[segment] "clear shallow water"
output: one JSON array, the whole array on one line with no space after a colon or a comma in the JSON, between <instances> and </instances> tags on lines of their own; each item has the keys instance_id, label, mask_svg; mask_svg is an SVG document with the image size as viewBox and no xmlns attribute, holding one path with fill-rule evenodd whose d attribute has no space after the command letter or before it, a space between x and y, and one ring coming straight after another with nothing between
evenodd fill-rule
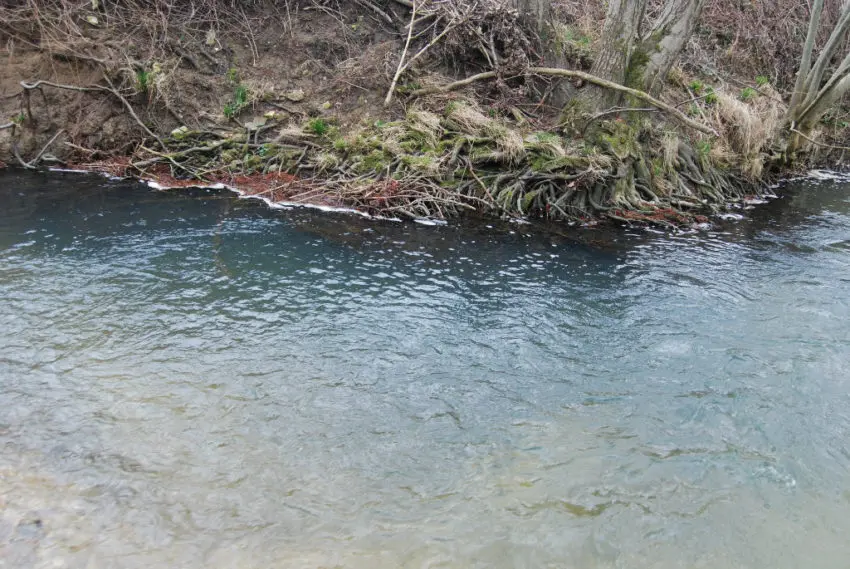
<instances>
[{"instance_id":1,"label":"clear shallow water","mask_svg":"<svg viewBox=\"0 0 850 569\"><path fill-rule=\"evenodd\" d=\"M802 183L782 190L785 197L716 232L681 236L535 232L525 227L467 228L386 224L304 211L279 211L220 192L165 193L103 179L6 173L0 181L0 567L146 568L395 567L847 567L850 547L850 185Z\"/></svg>"}]
</instances>

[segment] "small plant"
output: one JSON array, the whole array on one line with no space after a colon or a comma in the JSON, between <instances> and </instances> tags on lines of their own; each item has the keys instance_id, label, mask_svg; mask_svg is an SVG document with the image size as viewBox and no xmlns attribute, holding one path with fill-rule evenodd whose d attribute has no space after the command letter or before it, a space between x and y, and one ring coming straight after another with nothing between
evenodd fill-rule
<instances>
[{"instance_id":1,"label":"small plant","mask_svg":"<svg viewBox=\"0 0 850 569\"><path fill-rule=\"evenodd\" d=\"M770 80L767 76L766 76L761 75L756 77L756 85L760 88L764 87L769 84Z\"/></svg>"},{"instance_id":2,"label":"small plant","mask_svg":"<svg viewBox=\"0 0 850 569\"><path fill-rule=\"evenodd\" d=\"M144 93L148 92L152 85L152 72L145 69L140 69L136 71L135 78L135 85L137 92Z\"/></svg>"},{"instance_id":3,"label":"small plant","mask_svg":"<svg viewBox=\"0 0 850 569\"><path fill-rule=\"evenodd\" d=\"M740 93L739 97L741 100L746 102L749 101L758 95L758 91L750 87L745 87Z\"/></svg>"},{"instance_id":4,"label":"small plant","mask_svg":"<svg viewBox=\"0 0 850 569\"><path fill-rule=\"evenodd\" d=\"M237 115L239 111L238 107L233 103L228 103L224 105L223 112L224 116L228 119L231 119Z\"/></svg>"},{"instance_id":5,"label":"small plant","mask_svg":"<svg viewBox=\"0 0 850 569\"><path fill-rule=\"evenodd\" d=\"M227 72L227 79L229 83L237 84L240 82L240 78L238 69L234 67L230 67Z\"/></svg>"},{"instance_id":6,"label":"small plant","mask_svg":"<svg viewBox=\"0 0 850 569\"><path fill-rule=\"evenodd\" d=\"M704 100L707 105L711 105L715 104L718 100L717 94L712 87L707 87L706 92L706 96L705 94Z\"/></svg>"},{"instance_id":7,"label":"small plant","mask_svg":"<svg viewBox=\"0 0 850 569\"><path fill-rule=\"evenodd\" d=\"M230 119L238 115L241 110L248 105L248 90L246 86L238 83L234 90L233 101L226 104L223 109L223 113L226 118Z\"/></svg>"},{"instance_id":8,"label":"small plant","mask_svg":"<svg viewBox=\"0 0 850 569\"><path fill-rule=\"evenodd\" d=\"M415 82L404 83L406 84L399 85L397 89L399 93L407 94L421 89L421 83Z\"/></svg>"},{"instance_id":9,"label":"small plant","mask_svg":"<svg viewBox=\"0 0 850 569\"><path fill-rule=\"evenodd\" d=\"M246 86L239 84L234 90L234 103L241 108L248 104L248 90Z\"/></svg>"},{"instance_id":10,"label":"small plant","mask_svg":"<svg viewBox=\"0 0 850 569\"><path fill-rule=\"evenodd\" d=\"M25 122L26 118L26 115L22 112L11 118L11 122L17 125L21 125Z\"/></svg>"},{"instance_id":11,"label":"small plant","mask_svg":"<svg viewBox=\"0 0 850 569\"><path fill-rule=\"evenodd\" d=\"M696 95L700 95L706 86L699 80L693 80L687 87Z\"/></svg>"},{"instance_id":12,"label":"small plant","mask_svg":"<svg viewBox=\"0 0 850 569\"><path fill-rule=\"evenodd\" d=\"M820 123L828 127L834 128L838 129L838 128L842 129L847 128L850 123L846 120L841 120L837 117L829 113L820 118Z\"/></svg>"},{"instance_id":13,"label":"small plant","mask_svg":"<svg viewBox=\"0 0 850 569\"><path fill-rule=\"evenodd\" d=\"M309 121L308 126L308 130L313 133L319 136L323 136L328 133L330 127L324 119L320 118L316 118Z\"/></svg>"},{"instance_id":14,"label":"small plant","mask_svg":"<svg viewBox=\"0 0 850 569\"><path fill-rule=\"evenodd\" d=\"M708 156L712 149L711 142L705 140L701 140L696 143L696 147L699 154L703 159Z\"/></svg>"}]
</instances>

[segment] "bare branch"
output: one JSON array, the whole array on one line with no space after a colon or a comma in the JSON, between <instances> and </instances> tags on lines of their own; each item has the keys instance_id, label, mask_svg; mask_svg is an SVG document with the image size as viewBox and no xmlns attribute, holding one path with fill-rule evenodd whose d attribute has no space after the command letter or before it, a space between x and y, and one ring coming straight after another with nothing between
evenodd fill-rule
<instances>
[{"instance_id":1,"label":"bare branch","mask_svg":"<svg viewBox=\"0 0 850 569\"><path fill-rule=\"evenodd\" d=\"M630 95L665 112L686 126L708 135L717 136L716 132L706 125L696 122L674 107L655 98L647 93L612 82L584 72L557 68L534 67L527 69L530 73L581 79L589 83ZM478 81L494 78L498 75L494 72L484 72L446 85L414 91L411 95L415 97L428 94L452 91Z\"/></svg>"},{"instance_id":2,"label":"bare branch","mask_svg":"<svg viewBox=\"0 0 850 569\"><path fill-rule=\"evenodd\" d=\"M411 17L406 41L402 53L397 69L385 98L384 102L384 106L388 106L390 103L398 81L404 70L404 63L413 33L415 19L417 11L417 7L414 0L411 13Z\"/></svg>"}]
</instances>

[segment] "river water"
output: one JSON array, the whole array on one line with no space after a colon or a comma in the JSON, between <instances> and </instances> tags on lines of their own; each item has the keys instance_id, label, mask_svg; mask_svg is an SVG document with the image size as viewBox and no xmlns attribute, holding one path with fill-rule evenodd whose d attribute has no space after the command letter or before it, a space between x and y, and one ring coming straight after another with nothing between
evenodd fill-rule
<instances>
[{"instance_id":1,"label":"river water","mask_svg":"<svg viewBox=\"0 0 850 569\"><path fill-rule=\"evenodd\" d=\"M850 563L850 183L801 181L780 188L781 197L711 231L682 235L505 226L425 227L300 210L280 210L221 191L156 192L142 186L76 175L40 176L11 172L0 177L0 568L305 568L312 567L839 568Z\"/></svg>"}]
</instances>

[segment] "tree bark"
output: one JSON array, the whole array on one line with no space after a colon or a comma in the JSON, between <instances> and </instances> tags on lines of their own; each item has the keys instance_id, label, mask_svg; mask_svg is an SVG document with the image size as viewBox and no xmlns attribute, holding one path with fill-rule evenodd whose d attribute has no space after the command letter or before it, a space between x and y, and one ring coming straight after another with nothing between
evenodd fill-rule
<instances>
[{"instance_id":1,"label":"tree bark","mask_svg":"<svg viewBox=\"0 0 850 569\"><path fill-rule=\"evenodd\" d=\"M804 45L800 66L797 73L794 90L789 107L791 109L796 108L802 101L805 97L805 88L811 68L813 51L819 26L824 4L824 0L815 0L811 13L806 39Z\"/></svg>"},{"instance_id":2,"label":"tree bark","mask_svg":"<svg viewBox=\"0 0 850 569\"><path fill-rule=\"evenodd\" d=\"M531 29L535 30L543 42L548 41L549 31L552 23L553 15L552 0L508 0L508 5L516 9L519 14L521 19L527 23Z\"/></svg>"},{"instance_id":3,"label":"tree bark","mask_svg":"<svg viewBox=\"0 0 850 569\"><path fill-rule=\"evenodd\" d=\"M828 79L824 82L824 78L838 49L845 43L850 32L850 3L845 4L838 21L824 47L812 66L812 54L818 26L823 6L823 0L816 0L812 10L811 19L793 95L787 116L790 131L786 152L786 160L790 162L795 160L800 149L821 117L845 95L850 91L850 52L843 59L831 73Z\"/></svg>"},{"instance_id":4,"label":"tree bark","mask_svg":"<svg viewBox=\"0 0 850 569\"><path fill-rule=\"evenodd\" d=\"M627 78L633 53L635 48L635 41L639 36L639 31L646 7L646 0L610 0L600 42L600 47L591 70L591 75L616 83L628 86ZM588 88L583 95L584 101L597 111L616 106L620 99L621 94L598 88Z\"/></svg>"},{"instance_id":5,"label":"tree bark","mask_svg":"<svg viewBox=\"0 0 850 569\"><path fill-rule=\"evenodd\" d=\"M827 42L816 61L806 80L806 84L804 89L805 95L802 105L804 107L808 107L819 97L819 93L825 73L836 51L846 41L847 35L850 30L850 4L846 4L842 11L841 15Z\"/></svg>"},{"instance_id":6,"label":"tree bark","mask_svg":"<svg viewBox=\"0 0 850 569\"><path fill-rule=\"evenodd\" d=\"M671 68L678 58L695 29L707 0L667 0L658 19L650 32L643 38L640 57L645 60L645 67L643 71L643 89L655 96L660 92ZM639 67L642 61L634 61L631 65Z\"/></svg>"},{"instance_id":7,"label":"tree bark","mask_svg":"<svg viewBox=\"0 0 850 569\"><path fill-rule=\"evenodd\" d=\"M568 64L563 53L559 52L554 41L554 31L555 17L552 0L506 0L509 5L516 9L521 19L539 37L540 59L532 64L553 67L564 67ZM573 91L567 81L557 81L545 89L548 96L547 101L552 105L559 108L564 106L573 95Z\"/></svg>"}]
</instances>

